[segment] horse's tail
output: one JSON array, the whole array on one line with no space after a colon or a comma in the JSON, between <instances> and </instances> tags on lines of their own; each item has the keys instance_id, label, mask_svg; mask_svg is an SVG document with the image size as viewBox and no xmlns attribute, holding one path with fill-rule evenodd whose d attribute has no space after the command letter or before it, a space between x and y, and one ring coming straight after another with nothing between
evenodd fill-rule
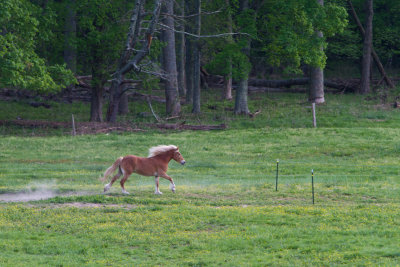
<instances>
[{"instance_id":1,"label":"horse's tail","mask_svg":"<svg viewBox=\"0 0 400 267\"><path fill-rule=\"evenodd\" d=\"M123 158L124 157L119 157L113 164L113 165L108 168L105 172L103 176L103 177L100 178L101 181L104 182L106 181L108 177L114 173L114 172L119 166Z\"/></svg>"}]
</instances>

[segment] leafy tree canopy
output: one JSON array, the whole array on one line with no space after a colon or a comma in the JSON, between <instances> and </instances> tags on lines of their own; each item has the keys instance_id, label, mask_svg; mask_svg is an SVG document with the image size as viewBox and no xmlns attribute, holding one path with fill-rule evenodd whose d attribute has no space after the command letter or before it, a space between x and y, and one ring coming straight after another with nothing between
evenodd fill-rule
<instances>
[{"instance_id":1,"label":"leafy tree canopy","mask_svg":"<svg viewBox=\"0 0 400 267\"><path fill-rule=\"evenodd\" d=\"M259 14L259 22L258 26L261 32L260 36L265 44L263 48L271 63L275 65L285 65L294 71L299 70L300 64L303 63L315 66L324 67L326 63L326 56L321 47L326 48L326 38L334 35L339 32L342 32L347 23L347 11L341 6L327 1L324 6L319 5L316 0L289 0L285 1L271 0L261 6ZM315 31L320 31L324 34L322 38L317 35Z\"/></svg>"},{"instance_id":2,"label":"leafy tree canopy","mask_svg":"<svg viewBox=\"0 0 400 267\"><path fill-rule=\"evenodd\" d=\"M43 58L39 57L35 50L39 40L46 37L46 33L43 32L43 37L39 37L42 33L39 32L40 24L40 8L25 0L3 0L0 12L0 23L1 27L0 38L0 86L7 87L6 86L32 90L45 93L57 91L66 86L74 82L73 74L62 65L58 65L48 66Z\"/></svg>"}]
</instances>

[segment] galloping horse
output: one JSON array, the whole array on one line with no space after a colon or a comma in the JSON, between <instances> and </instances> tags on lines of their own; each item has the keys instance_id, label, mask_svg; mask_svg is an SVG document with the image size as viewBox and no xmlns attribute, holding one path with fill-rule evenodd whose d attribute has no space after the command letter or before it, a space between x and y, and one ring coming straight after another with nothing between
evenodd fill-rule
<instances>
[{"instance_id":1,"label":"galloping horse","mask_svg":"<svg viewBox=\"0 0 400 267\"><path fill-rule=\"evenodd\" d=\"M172 178L166 174L170 160L173 159L183 165L186 163L177 146L171 145L161 145L150 148L148 157L146 158L130 155L123 157L119 157L105 172L101 179L104 183L111 174L118 168L118 173L112 178L111 182L105 185L104 192L107 192L115 181L122 175L124 175L120 182L123 194L129 194L125 189L124 184L128 178L133 172L145 176L155 176L155 194L162 194L159 189L159 176L170 181L170 188L174 194L176 188Z\"/></svg>"}]
</instances>

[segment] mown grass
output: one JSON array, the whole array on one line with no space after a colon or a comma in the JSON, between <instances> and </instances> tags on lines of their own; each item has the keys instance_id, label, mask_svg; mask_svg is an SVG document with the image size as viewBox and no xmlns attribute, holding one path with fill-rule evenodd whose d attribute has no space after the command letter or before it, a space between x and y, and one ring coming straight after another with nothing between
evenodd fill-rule
<instances>
[{"instance_id":1,"label":"mown grass","mask_svg":"<svg viewBox=\"0 0 400 267\"><path fill-rule=\"evenodd\" d=\"M228 266L247 266L272 265L276 266L311 265L395 265L399 258L398 245L395 240L399 238L396 206L390 205L382 207L373 206L341 207L330 208L305 206L221 207L182 205L142 205L125 209L112 207L94 208L59 208L27 207L10 205L3 209L5 215L1 221L2 229L8 229L1 232L2 244L1 258L2 265L17 266L22 264L33 265L141 265L152 266L156 265L211 266L221 265Z\"/></svg>"},{"instance_id":2,"label":"mown grass","mask_svg":"<svg viewBox=\"0 0 400 267\"><path fill-rule=\"evenodd\" d=\"M395 266L399 263L400 187L398 160L400 146L399 111L356 96L327 96L328 104L318 107L319 129L311 128L308 105L299 94L259 96L265 100L251 99L251 109L256 109L265 101L262 114L253 119L220 115L219 119L212 119L223 109L199 115L211 123L227 122L230 128L224 131L198 132L188 131L166 132L149 130L136 133L117 133L79 136L73 137L60 132L36 137L14 136L6 128L0 140L0 196L53 192L56 196L48 199L23 203L0 202L0 266L42 265L61 266L103 265L176 266L289 266L330 265ZM154 178L134 175L125 184L130 196L122 195L117 182L109 194L102 194L103 186L97 178L118 156L129 154L146 156L148 147L160 144L178 144L187 164L183 166L171 161L169 173L174 179L177 186L176 195L169 191L167 181L161 181L162 196L153 195ZM315 206L311 201L311 168L315 174ZM279 191L275 191L276 159L279 159ZM186 119L196 121L196 116L186 115ZM33 119L38 118L32 113L25 114ZM17 129L17 135L24 135L21 131Z\"/></svg>"}]
</instances>

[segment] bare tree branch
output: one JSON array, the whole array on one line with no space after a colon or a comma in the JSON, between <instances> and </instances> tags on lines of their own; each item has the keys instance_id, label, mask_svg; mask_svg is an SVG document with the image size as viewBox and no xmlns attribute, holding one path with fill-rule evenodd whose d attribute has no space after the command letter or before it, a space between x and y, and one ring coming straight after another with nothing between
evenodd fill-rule
<instances>
[{"instance_id":1,"label":"bare tree branch","mask_svg":"<svg viewBox=\"0 0 400 267\"><path fill-rule=\"evenodd\" d=\"M155 113L152 107L151 102L151 98L149 97L147 97L147 101L151 111L153 115L157 121L158 122L160 122L160 119L159 118Z\"/></svg>"},{"instance_id":2,"label":"bare tree branch","mask_svg":"<svg viewBox=\"0 0 400 267\"><path fill-rule=\"evenodd\" d=\"M212 35L198 35L190 33L183 31L175 30L169 27L168 26L161 23L158 23L161 27L172 30L176 33L179 33L194 37L199 38L216 38L228 36L237 35L245 35L251 37L252 37L250 34L246 33L224 33Z\"/></svg>"},{"instance_id":3,"label":"bare tree branch","mask_svg":"<svg viewBox=\"0 0 400 267\"><path fill-rule=\"evenodd\" d=\"M141 21L142 7L144 4L144 0L136 0L135 7L132 16L124 52L122 54L116 72L114 73L110 89L110 103L107 112L107 121L112 122L116 122L117 112L122 90L121 83L125 74L133 69L136 72L140 72L140 68L137 66L144 57L149 54L153 33L154 35L155 28L158 22L162 0L155 0L153 14L145 34L145 39L143 46L131 60L130 60L139 36L140 35Z\"/></svg>"},{"instance_id":4,"label":"bare tree branch","mask_svg":"<svg viewBox=\"0 0 400 267\"><path fill-rule=\"evenodd\" d=\"M221 8L221 9L214 11L206 12L202 12L199 14L194 14L183 16L176 15L164 13L163 13L159 15L166 16L170 16L174 18L175 19L183 19L200 16L207 15L212 15L217 14L223 11L226 8Z\"/></svg>"}]
</instances>

